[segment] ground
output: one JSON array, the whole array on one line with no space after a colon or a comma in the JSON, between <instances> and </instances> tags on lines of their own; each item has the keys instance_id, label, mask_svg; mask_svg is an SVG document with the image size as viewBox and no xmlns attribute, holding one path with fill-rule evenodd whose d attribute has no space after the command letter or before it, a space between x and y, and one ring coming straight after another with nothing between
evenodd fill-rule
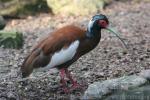
<instances>
[{"instance_id":1,"label":"ground","mask_svg":"<svg viewBox=\"0 0 150 100\"><path fill-rule=\"evenodd\" d=\"M109 18L111 26L115 28L115 30L119 31L121 36L124 40L128 46L128 49L125 48L117 38L111 35L105 30L102 31L102 37L101 41L97 47L93 51L82 57L75 63L69 68L73 75L79 82L85 85L84 89L73 92L69 94L64 94L60 92L60 90L53 88L58 86L60 78L55 70L50 71L45 73L36 73L29 78L30 79L25 80L26 84L24 87L22 84L20 74L20 66L25 58L32 49L32 46L38 43L38 41L47 36L50 32L67 24L73 23L82 27L84 27L87 25L88 21L92 15L81 17L83 16L71 17L73 16L68 17L64 16L52 16L49 14L41 14L38 16L30 16L26 19L22 19L10 20L6 26L5 30L10 30L14 29L23 32L25 40L23 49L18 50L10 49L6 49L0 48L0 82L1 80L0 87L0 99L16 99L20 100L25 99L37 100L50 99L62 99L69 98L76 99L83 95L84 91L88 85L94 82L104 80L111 79L115 77L120 77L126 75L136 74L142 70L150 68L150 37L149 33L150 25L150 3L143 2L135 4L132 4L132 2L127 2L123 3L119 2L115 2L103 11L102 13L106 14Z\"/></svg>"}]
</instances>

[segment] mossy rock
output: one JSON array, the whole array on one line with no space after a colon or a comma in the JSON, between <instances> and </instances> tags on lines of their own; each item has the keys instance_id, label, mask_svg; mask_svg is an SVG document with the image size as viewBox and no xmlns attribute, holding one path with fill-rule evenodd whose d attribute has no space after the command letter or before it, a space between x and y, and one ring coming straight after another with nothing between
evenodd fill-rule
<instances>
[{"instance_id":1,"label":"mossy rock","mask_svg":"<svg viewBox=\"0 0 150 100\"><path fill-rule=\"evenodd\" d=\"M56 14L60 14L75 15L87 15L91 13L96 13L100 10L102 10L105 4L105 0L47 0L47 2L50 8L52 8L53 13Z\"/></svg>"},{"instance_id":2,"label":"mossy rock","mask_svg":"<svg viewBox=\"0 0 150 100\"><path fill-rule=\"evenodd\" d=\"M33 15L37 13L38 12L47 12L51 10L48 8L46 0L0 0L0 15L5 16L5 15L16 16L25 16L31 14L29 15Z\"/></svg>"},{"instance_id":3,"label":"mossy rock","mask_svg":"<svg viewBox=\"0 0 150 100\"><path fill-rule=\"evenodd\" d=\"M9 48L18 49L22 47L23 45L23 37L22 33L16 32L12 32L0 31L0 46L4 48Z\"/></svg>"}]
</instances>

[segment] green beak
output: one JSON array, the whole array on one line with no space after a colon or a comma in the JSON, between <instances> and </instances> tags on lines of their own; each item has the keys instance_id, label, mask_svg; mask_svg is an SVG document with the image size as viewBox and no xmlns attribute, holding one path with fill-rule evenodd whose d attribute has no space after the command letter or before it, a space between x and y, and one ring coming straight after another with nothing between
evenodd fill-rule
<instances>
[{"instance_id":1,"label":"green beak","mask_svg":"<svg viewBox=\"0 0 150 100\"><path fill-rule=\"evenodd\" d=\"M114 31L112 31L114 30L109 27L107 27L106 30L107 30L113 34L122 42L126 49L128 49L128 47L123 40L119 35L117 35L119 34Z\"/></svg>"}]
</instances>

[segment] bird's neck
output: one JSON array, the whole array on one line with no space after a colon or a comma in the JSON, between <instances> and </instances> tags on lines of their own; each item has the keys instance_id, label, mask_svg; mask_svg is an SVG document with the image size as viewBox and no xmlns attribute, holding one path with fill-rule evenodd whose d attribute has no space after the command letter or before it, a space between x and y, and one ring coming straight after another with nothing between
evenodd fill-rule
<instances>
[{"instance_id":1,"label":"bird's neck","mask_svg":"<svg viewBox=\"0 0 150 100\"><path fill-rule=\"evenodd\" d=\"M87 37L90 38L100 38L101 36L101 29L98 30L91 27L92 28L88 28L86 34Z\"/></svg>"},{"instance_id":2,"label":"bird's neck","mask_svg":"<svg viewBox=\"0 0 150 100\"><path fill-rule=\"evenodd\" d=\"M101 37L101 29L97 29L93 27L93 28L89 29L88 28L86 33L87 39L90 43L91 44L92 44L91 48L95 48L100 41Z\"/></svg>"},{"instance_id":3,"label":"bird's neck","mask_svg":"<svg viewBox=\"0 0 150 100\"><path fill-rule=\"evenodd\" d=\"M90 38L101 37L101 29L93 23L95 23L96 22L91 20L88 25L86 35L89 39Z\"/></svg>"}]
</instances>

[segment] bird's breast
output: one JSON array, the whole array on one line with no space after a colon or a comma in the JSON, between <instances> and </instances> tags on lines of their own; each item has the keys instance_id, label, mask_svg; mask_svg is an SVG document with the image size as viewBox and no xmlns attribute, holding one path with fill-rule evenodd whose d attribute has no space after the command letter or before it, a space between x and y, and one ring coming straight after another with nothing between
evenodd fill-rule
<instances>
[{"instance_id":1,"label":"bird's breast","mask_svg":"<svg viewBox=\"0 0 150 100\"><path fill-rule=\"evenodd\" d=\"M98 44L100 41L100 37L96 38L90 39L89 38L83 39L80 44L78 52L78 55L81 56L89 52L95 48Z\"/></svg>"}]
</instances>

